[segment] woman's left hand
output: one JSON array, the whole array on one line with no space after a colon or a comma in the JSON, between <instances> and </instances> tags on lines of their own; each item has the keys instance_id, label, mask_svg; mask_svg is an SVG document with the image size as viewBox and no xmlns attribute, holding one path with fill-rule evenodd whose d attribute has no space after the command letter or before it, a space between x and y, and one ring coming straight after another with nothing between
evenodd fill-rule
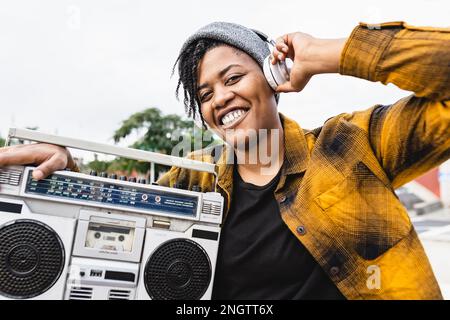
<instances>
[{"instance_id":1,"label":"woman's left hand","mask_svg":"<svg viewBox=\"0 0 450 320\"><path fill-rule=\"evenodd\" d=\"M290 75L290 80L287 82L278 86L276 92L299 92L305 87L313 75L324 73L339 73L339 63L342 50L347 39L319 39L305 33L300 32L296 32L283 35L276 40L276 45L272 54L272 65L287 58L293 59L293 64Z\"/></svg>"}]
</instances>

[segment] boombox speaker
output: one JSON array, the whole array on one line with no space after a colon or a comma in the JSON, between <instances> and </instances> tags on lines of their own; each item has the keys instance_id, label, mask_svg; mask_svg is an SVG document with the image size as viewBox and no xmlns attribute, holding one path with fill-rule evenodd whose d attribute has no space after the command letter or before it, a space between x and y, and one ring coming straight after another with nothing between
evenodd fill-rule
<instances>
[{"instance_id":1,"label":"boombox speaker","mask_svg":"<svg viewBox=\"0 0 450 320\"><path fill-rule=\"evenodd\" d=\"M216 261L220 228L202 225L195 225L184 232L178 232L153 229L147 229L143 258L143 266L138 291L138 299L173 300L188 300L211 299L212 285Z\"/></svg>"},{"instance_id":2,"label":"boombox speaker","mask_svg":"<svg viewBox=\"0 0 450 320\"><path fill-rule=\"evenodd\" d=\"M31 213L24 203L10 199L0 199L0 299L62 299L68 262L70 254L75 224L75 220ZM10 209L15 207L21 211L16 213L11 213Z\"/></svg>"},{"instance_id":3,"label":"boombox speaker","mask_svg":"<svg viewBox=\"0 0 450 320\"><path fill-rule=\"evenodd\" d=\"M48 290L59 278L63 270L65 260L64 247L60 238L55 231L45 224L35 220L20 219L8 223L0 227L0 293L11 298L30 298L40 295Z\"/></svg>"},{"instance_id":4,"label":"boombox speaker","mask_svg":"<svg viewBox=\"0 0 450 320\"><path fill-rule=\"evenodd\" d=\"M201 298L207 289L211 280L211 263L205 250L198 244L188 239L184 239L180 238L167 241L158 247L148 260L145 266L144 279L146 289L152 299L176 300L185 299L196 300Z\"/></svg>"}]
</instances>

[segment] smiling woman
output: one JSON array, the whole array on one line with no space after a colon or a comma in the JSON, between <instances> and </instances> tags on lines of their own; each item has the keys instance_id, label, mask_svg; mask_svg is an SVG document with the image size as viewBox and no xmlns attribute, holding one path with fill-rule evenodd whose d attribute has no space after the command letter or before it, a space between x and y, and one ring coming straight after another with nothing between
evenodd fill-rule
<instances>
[{"instance_id":1,"label":"smiling woman","mask_svg":"<svg viewBox=\"0 0 450 320\"><path fill-rule=\"evenodd\" d=\"M199 65L198 76L199 88L198 93L201 109L201 113L207 123L224 137L226 129L276 129L281 129L281 123L277 114L277 105L274 92L269 86L259 65L246 52L237 54L236 50L228 46L221 46L208 51L204 56ZM240 119L234 119L237 110L242 110Z\"/></svg>"}]
</instances>

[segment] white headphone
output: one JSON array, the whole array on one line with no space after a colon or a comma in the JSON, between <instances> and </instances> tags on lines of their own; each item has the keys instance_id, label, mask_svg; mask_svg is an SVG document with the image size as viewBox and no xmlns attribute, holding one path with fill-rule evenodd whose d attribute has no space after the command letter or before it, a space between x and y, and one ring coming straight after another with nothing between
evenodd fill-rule
<instances>
[{"instance_id":1,"label":"white headphone","mask_svg":"<svg viewBox=\"0 0 450 320\"><path fill-rule=\"evenodd\" d=\"M275 64L271 64L271 59L272 54L265 58L263 65L263 71L267 81L274 91L280 85L290 80L290 74L293 63L291 59L286 58L285 61L279 61ZM254 29L250 29L253 31L264 41L268 43L268 45L272 46L272 50L276 47L276 42L260 31Z\"/></svg>"}]
</instances>

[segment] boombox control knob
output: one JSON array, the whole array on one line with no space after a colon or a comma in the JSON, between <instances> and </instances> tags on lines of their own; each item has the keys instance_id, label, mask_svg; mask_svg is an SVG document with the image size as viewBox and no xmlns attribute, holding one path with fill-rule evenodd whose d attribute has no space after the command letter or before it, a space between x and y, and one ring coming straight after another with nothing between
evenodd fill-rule
<instances>
[{"instance_id":1,"label":"boombox control knob","mask_svg":"<svg viewBox=\"0 0 450 320\"><path fill-rule=\"evenodd\" d=\"M103 172L99 175L103 178L107 178L108 176L109 175L105 172Z\"/></svg>"},{"instance_id":2,"label":"boombox control knob","mask_svg":"<svg viewBox=\"0 0 450 320\"><path fill-rule=\"evenodd\" d=\"M122 235L121 235L118 237L119 241L123 242L125 239L126 238Z\"/></svg>"},{"instance_id":3,"label":"boombox control knob","mask_svg":"<svg viewBox=\"0 0 450 320\"><path fill-rule=\"evenodd\" d=\"M130 182L134 182L135 183L136 182L136 178L135 177L131 177L127 180Z\"/></svg>"},{"instance_id":4,"label":"boombox control knob","mask_svg":"<svg viewBox=\"0 0 450 320\"><path fill-rule=\"evenodd\" d=\"M110 179L117 179L117 174L111 174L110 177Z\"/></svg>"},{"instance_id":5,"label":"boombox control knob","mask_svg":"<svg viewBox=\"0 0 450 320\"><path fill-rule=\"evenodd\" d=\"M91 176L97 176L97 171L93 170L91 170L90 173Z\"/></svg>"},{"instance_id":6,"label":"boombox control knob","mask_svg":"<svg viewBox=\"0 0 450 320\"><path fill-rule=\"evenodd\" d=\"M183 185L180 183L175 183L173 187L179 189L183 189Z\"/></svg>"},{"instance_id":7,"label":"boombox control knob","mask_svg":"<svg viewBox=\"0 0 450 320\"><path fill-rule=\"evenodd\" d=\"M119 180L120 179L122 181L127 181L127 177L125 176L120 176Z\"/></svg>"},{"instance_id":8,"label":"boombox control knob","mask_svg":"<svg viewBox=\"0 0 450 320\"><path fill-rule=\"evenodd\" d=\"M138 183L143 184L147 184L146 179L142 178L143 179L139 179L138 182Z\"/></svg>"},{"instance_id":9,"label":"boombox control knob","mask_svg":"<svg viewBox=\"0 0 450 320\"><path fill-rule=\"evenodd\" d=\"M192 191L199 192L201 192L202 189L201 188L199 185L193 185L192 187Z\"/></svg>"}]
</instances>

